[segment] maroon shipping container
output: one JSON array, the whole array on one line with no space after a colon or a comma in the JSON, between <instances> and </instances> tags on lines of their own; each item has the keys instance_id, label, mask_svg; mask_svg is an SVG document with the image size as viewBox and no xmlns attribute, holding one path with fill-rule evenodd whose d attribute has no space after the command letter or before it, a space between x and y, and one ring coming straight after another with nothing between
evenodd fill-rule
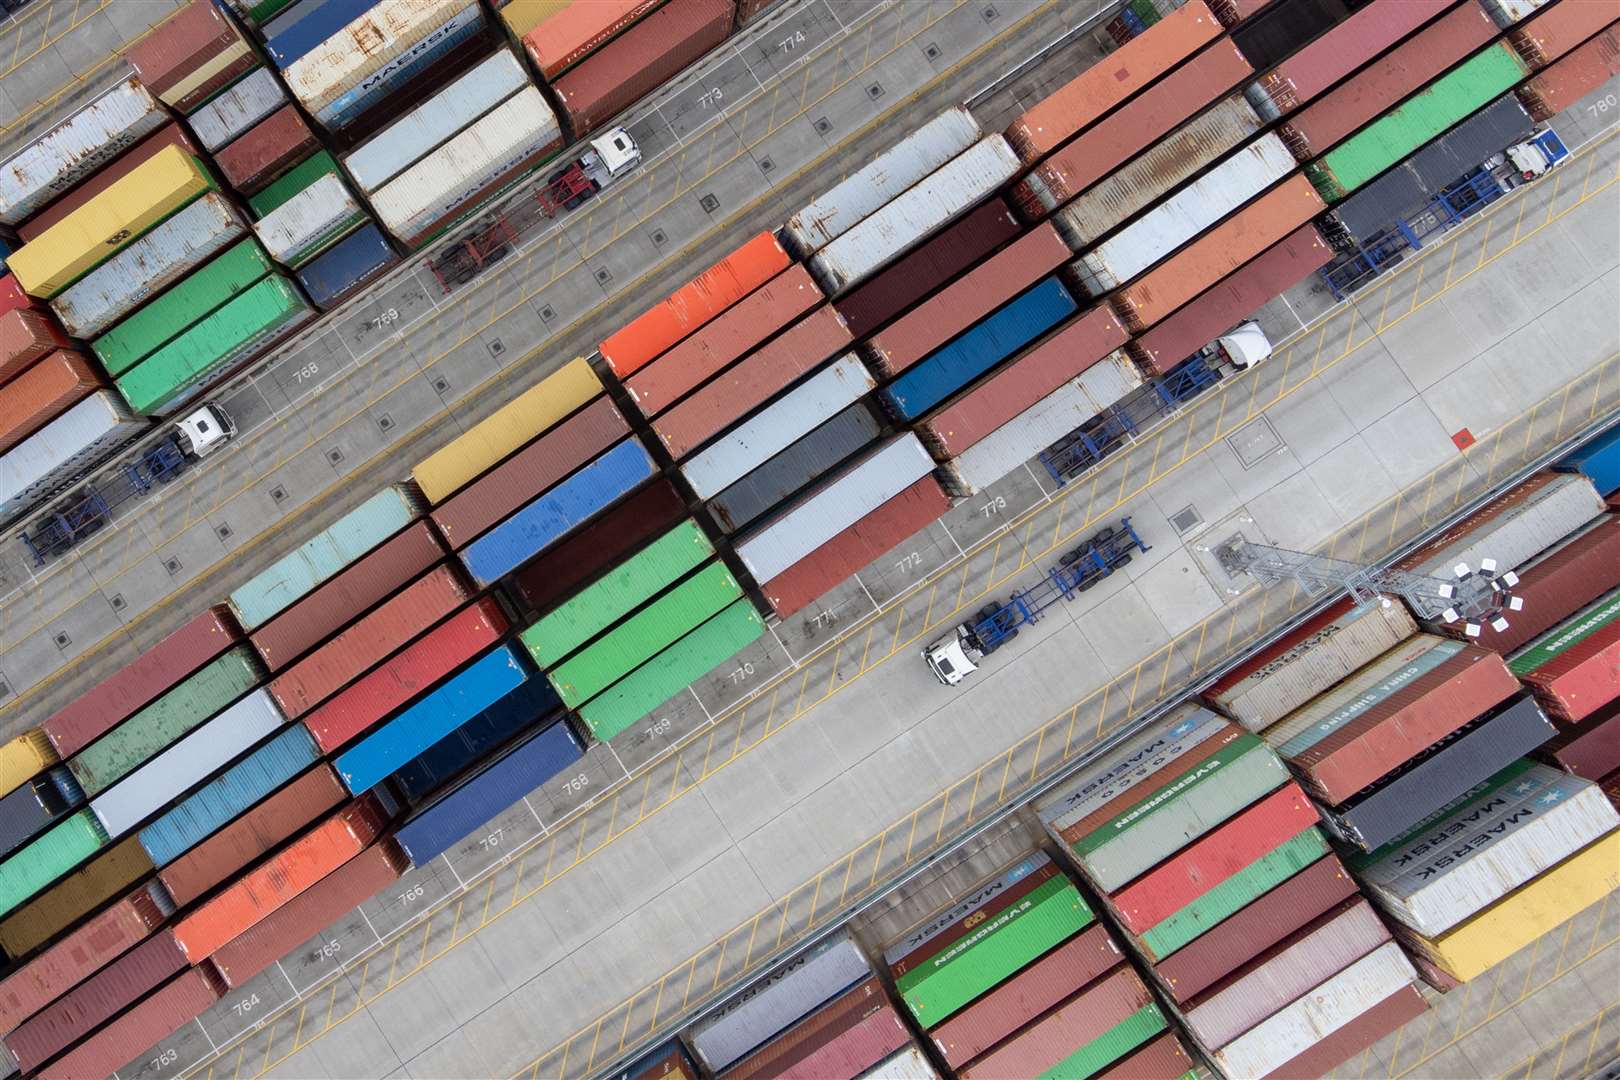
<instances>
[{"instance_id":1,"label":"maroon shipping container","mask_svg":"<svg viewBox=\"0 0 1620 1080\"><path fill-rule=\"evenodd\" d=\"M1076 1050L1153 1002L1152 994L1133 969L1125 965L1063 1003L988 1053L956 1071L960 1080L1005 1080L1012 1077L1036 1077L1069 1056Z\"/></svg>"},{"instance_id":2,"label":"maroon shipping container","mask_svg":"<svg viewBox=\"0 0 1620 1080\"><path fill-rule=\"evenodd\" d=\"M250 640L272 673L285 668L298 657L427 570L447 553L431 523L423 521L414 523L337 574L253 632Z\"/></svg>"},{"instance_id":3,"label":"maroon shipping container","mask_svg":"<svg viewBox=\"0 0 1620 1080\"><path fill-rule=\"evenodd\" d=\"M918 427L919 435L941 461L953 458L1113 352L1129 336L1115 314L1108 307L1098 307L1055 330L980 385L952 399L924 419Z\"/></svg>"},{"instance_id":4,"label":"maroon shipping container","mask_svg":"<svg viewBox=\"0 0 1620 1080\"><path fill-rule=\"evenodd\" d=\"M322 763L309 770L160 870L159 877L178 907L183 907L228 879L309 825L318 817L338 806L347 796L347 790L330 765Z\"/></svg>"},{"instance_id":5,"label":"maroon shipping container","mask_svg":"<svg viewBox=\"0 0 1620 1080\"><path fill-rule=\"evenodd\" d=\"M1256 86L1271 99L1279 113L1286 113L1312 100L1360 66L1385 51L1452 6L1457 0L1402 0L1398 3L1367 5L1293 53L1257 81Z\"/></svg>"},{"instance_id":6,"label":"maroon shipping container","mask_svg":"<svg viewBox=\"0 0 1620 1080\"><path fill-rule=\"evenodd\" d=\"M875 976L860 983L724 1072L728 1080L764 1080L771 1077L781 1080L819 1080L831 1076L857 1076L910 1041L904 1024L886 998L880 980Z\"/></svg>"},{"instance_id":7,"label":"maroon shipping container","mask_svg":"<svg viewBox=\"0 0 1620 1080\"><path fill-rule=\"evenodd\" d=\"M1154 771L1141 782L1122 791L1086 816L1065 827L1060 834L1066 843L1074 843L1126 812L1227 747L1247 733L1235 724L1227 724L1220 733L1211 736L1195 747Z\"/></svg>"},{"instance_id":8,"label":"maroon shipping container","mask_svg":"<svg viewBox=\"0 0 1620 1080\"><path fill-rule=\"evenodd\" d=\"M1333 252L1312 224L1304 226L1230 275L1128 345L1131 356L1154 376L1165 374L1226 331L1253 315L1267 302L1299 283L1333 258Z\"/></svg>"},{"instance_id":9,"label":"maroon shipping container","mask_svg":"<svg viewBox=\"0 0 1620 1080\"><path fill-rule=\"evenodd\" d=\"M1535 751L1534 755L1549 761L1581 777L1597 783L1620 768L1620 700L1616 700L1572 728L1563 731ZM1 993L5 984L0 984Z\"/></svg>"},{"instance_id":10,"label":"maroon shipping container","mask_svg":"<svg viewBox=\"0 0 1620 1080\"><path fill-rule=\"evenodd\" d=\"M227 988L216 972L207 964L185 971L69 1052L41 1070L38 1076L52 1080L84 1080L88 1078L109 1076L198 1016L221 997Z\"/></svg>"},{"instance_id":11,"label":"maroon shipping container","mask_svg":"<svg viewBox=\"0 0 1620 1080\"><path fill-rule=\"evenodd\" d=\"M1336 857L1328 855L1300 871L1155 965L1155 975L1173 1000L1183 1005L1229 973L1328 910L1357 893L1357 885Z\"/></svg>"},{"instance_id":12,"label":"maroon shipping container","mask_svg":"<svg viewBox=\"0 0 1620 1080\"><path fill-rule=\"evenodd\" d=\"M749 413L802 376L815 369L854 338L840 313L830 304L821 306L651 422L652 428L673 457L678 460Z\"/></svg>"},{"instance_id":13,"label":"maroon shipping container","mask_svg":"<svg viewBox=\"0 0 1620 1080\"><path fill-rule=\"evenodd\" d=\"M23 372L43 357L57 350L71 347L72 343L50 311L24 307L19 307L0 315L0 384L4 384Z\"/></svg>"},{"instance_id":14,"label":"maroon shipping container","mask_svg":"<svg viewBox=\"0 0 1620 1080\"><path fill-rule=\"evenodd\" d=\"M1518 95L1533 119L1544 121L1573 105L1597 89L1608 79L1620 73L1620 27L1612 25L1595 38L1560 59L1519 88Z\"/></svg>"},{"instance_id":15,"label":"maroon shipping container","mask_svg":"<svg viewBox=\"0 0 1620 1080\"><path fill-rule=\"evenodd\" d=\"M175 146L192 155L203 156L204 152L198 148L181 125L170 122L126 151L113 161L88 177L62 197L54 201L17 228L18 235L24 242L31 242L52 226L102 192L112 183L127 174L162 149Z\"/></svg>"},{"instance_id":16,"label":"maroon shipping container","mask_svg":"<svg viewBox=\"0 0 1620 1080\"><path fill-rule=\"evenodd\" d=\"M1539 69L1570 52L1614 22L1617 9L1613 4L1585 2L1555 4L1545 9L1509 34L1512 45L1533 69Z\"/></svg>"},{"instance_id":17,"label":"maroon shipping container","mask_svg":"<svg viewBox=\"0 0 1620 1080\"><path fill-rule=\"evenodd\" d=\"M1002 199L995 196L908 253L835 303L857 340L866 336L1019 235L1020 224ZM969 318L963 328L975 321Z\"/></svg>"},{"instance_id":18,"label":"maroon shipping container","mask_svg":"<svg viewBox=\"0 0 1620 1080\"><path fill-rule=\"evenodd\" d=\"M247 44L233 24L208 0L194 0L160 24L125 51L125 58L144 84L155 94L182 113L190 112L259 62L252 50L240 48ZM175 99L171 92L182 82L191 78L234 46L243 54L202 82Z\"/></svg>"},{"instance_id":19,"label":"maroon shipping container","mask_svg":"<svg viewBox=\"0 0 1620 1080\"><path fill-rule=\"evenodd\" d=\"M1290 149L1303 162L1322 153L1497 36L1496 24L1478 3L1465 3L1450 11L1284 123L1281 130Z\"/></svg>"},{"instance_id":20,"label":"maroon shipping container","mask_svg":"<svg viewBox=\"0 0 1620 1080\"><path fill-rule=\"evenodd\" d=\"M576 65L553 83L555 94L568 119L574 140L603 125L722 43L731 31L735 13L734 0L671 0Z\"/></svg>"},{"instance_id":21,"label":"maroon shipping container","mask_svg":"<svg viewBox=\"0 0 1620 1080\"><path fill-rule=\"evenodd\" d=\"M203 612L150 648L143 651L139 657L56 712L40 726L64 760L131 715L240 640L243 633L226 607L221 605Z\"/></svg>"},{"instance_id":22,"label":"maroon shipping container","mask_svg":"<svg viewBox=\"0 0 1620 1080\"><path fill-rule=\"evenodd\" d=\"M937 933L929 937L888 965L891 977L897 979L940 953L969 933L975 927L991 919L1058 874L1057 866L1049 861L1033 872L1026 875L1002 890L999 894Z\"/></svg>"},{"instance_id":23,"label":"maroon shipping container","mask_svg":"<svg viewBox=\"0 0 1620 1080\"><path fill-rule=\"evenodd\" d=\"M216 153L213 160L233 187L244 194L254 194L314 152L317 146L316 137L293 104L287 104L262 120Z\"/></svg>"},{"instance_id":24,"label":"maroon shipping container","mask_svg":"<svg viewBox=\"0 0 1620 1080\"><path fill-rule=\"evenodd\" d=\"M343 863L338 869L217 950L210 960L229 987L237 988L396 880L411 866L390 840L384 840Z\"/></svg>"},{"instance_id":25,"label":"maroon shipping container","mask_svg":"<svg viewBox=\"0 0 1620 1080\"><path fill-rule=\"evenodd\" d=\"M43 303L28 295L17 282L14 275L7 273L0 276L0 314L22 309L28 309L43 312L50 311Z\"/></svg>"},{"instance_id":26,"label":"maroon shipping container","mask_svg":"<svg viewBox=\"0 0 1620 1080\"><path fill-rule=\"evenodd\" d=\"M1167 1080L1198 1072L1197 1064L1175 1034L1167 1030L1105 1071L1096 1075L1095 1080Z\"/></svg>"},{"instance_id":27,"label":"maroon shipping container","mask_svg":"<svg viewBox=\"0 0 1620 1080\"><path fill-rule=\"evenodd\" d=\"M432 518L453 549L460 549L630 433L630 426L610 398L601 395L431 511Z\"/></svg>"},{"instance_id":28,"label":"maroon shipping container","mask_svg":"<svg viewBox=\"0 0 1620 1080\"><path fill-rule=\"evenodd\" d=\"M170 931L164 930L135 946L89 980L56 1001L4 1038L5 1045L24 1072L33 1070L81 1038L187 965L186 957Z\"/></svg>"},{"instance_id":29,"label":"maroon shipping container","mask_svg":"<svg viewBox=\"0 0 1620 1080\"><path fill-rule=\"evenodd\" d=\"M862 1018L856 1024L790 1067L773 1074L784 1080L819 1080L831 1076L858 1076L910 1043L910 1035L895 1009L885 1002Z\"/></svg>"},{"instance_id":30,"label":"maroon shipping container","mask_svg":"<svg viewBox=\"0 0 1620 1080\"><path fill-rule=\"evenodd\" d=\"M1050 1009L1099 976L1125 961L1105 926L1097 922L1002 983L964 1009L928 1031L945 1063L956 1069L981 1054L1036 1017Z\"/></svg>"},{"instance_id":31,"label":"maroon shipping container","mask_svg":"<svg viewBox=\"0 0 1620 1080\"><path fill-rule=\"evenodd\" d=\"M1388 997L1349 1023L1318 1039L1309 1050L1285 1063L1267 1076L1283 1080L1296 1080L1300 1077L1328 1076L1338 1066L1360 1054L1383 1038L1424 1013L1428 1008L1427 1002L1416 986L1407 986Z\"/></svg>"},{"instance_id":32,"label":"maroon shipping container","mask_svg":"<svg viewBox=\"0 0 1620 1080\"><path fill-rule=\"evenodd\" d=\"M1086 189L1230 90L1254 70L1230 38L1222 38L1071 142L1049 156L1012 190L1014 204L1027 221L1037 221Z\"/></svg>"},{"instance_id":33,"label":"maroon shipping container","mask_svg":"<svg viewBox=\"0 0 1620 1080\"><path fill-rule=\"evenodd\" d=\"M737 0L737 15L736 19L738 28L747 26L781 0Z\"/></svg>"},{"instance_id":34,"label":"maroon shipping container","mask_svg":"<svg viewBox=\"0 0 1620 1080\"><path fill-rule=\"evenodd\" d=\"M1052 225L1042 224L978 265L875 335L864 350L878 370L891 377L915 364L1064 263L1073 254Z\"/></svg>"},{"instance_id":35,"label":"maroon shipping container","mask_svg":"<svg viewBox=\"0 0 1620 1080\"><path fill-rule=\"evenodd\" d=\"M950 508L950 499L932 476L926 475L776 577L762 585L763 595L778 615L785 617L804 607L935 520Z\"/></svg>"}]
</instances>

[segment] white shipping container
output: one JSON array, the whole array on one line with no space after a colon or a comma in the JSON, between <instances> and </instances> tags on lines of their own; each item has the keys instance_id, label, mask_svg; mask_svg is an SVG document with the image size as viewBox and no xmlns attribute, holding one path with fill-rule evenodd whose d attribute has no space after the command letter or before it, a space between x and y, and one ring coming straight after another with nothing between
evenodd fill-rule
<instances>
[{"instance_id":1,"label":"white shipping container","mask_svg":"<svg viewBox=\"0 0 1620 1080\"><path fill-rule=\"evenodd\" d=\"M381 65L361 78L313 113L318 123L330 130L341 130L391 94L403 91L409 83L431 65L484 30L483 8L475 2L465 5L447 20L431 26L425 34L393 54Z\"/></svg>"},{"instance_id":2,"label":"white shipping container","mask_svg":"<svg viewBox=\"0 0 1620 1080\"><path fill-rule=\"evenodd\" d=\"M895 197L962 152L980 138L981 128L967 108L958 105L934 118L829 190L816 198L786 221L783 232L792 240L802 256L807 256L839 237Z\"/></svg>"},{"instance_id":3,"label":"white shipping container","mask_svg":"<svg viewBox=\"0 0 1620 1080\"><path fill-rule=\"evenodd\" d=\"M1414 566L1403 560L1402 567L1423 575L1451 578L1453 567L1461 563L1477 569L1485 558L1495 559L1499 571L1517 567L1592 520L1606 508L1591 481L1581 474L1562 474L1523 500L1456 537Z\"/></svg>"},{"instance_id":4,"label":"white shipping container","mask_svg":"<svg viewBox=\"0 0 1620 1080\"><path fill-rule=\"evenodd\" d=\"M779 512L736 544L736 553L758 582L765 582L789 568L932 470L935 464L914 433L898 435L865 455L861 460L818 484L789 508Z\"/></svg>"},{"instance_id":5,"label":"white shipping container","mask_svg":"<svg viewBox=\"0 0 1620 1080\"><path fill-rule=\"evenodd\" d=\"M113 840L133 829L195 785L209 777L285 722L266 689L254 690L138 767L91 801L91 807Z\"/></svg>"},{"instance_id":6,"label":"white shipping container","mask_svg":"<svg viewBox=\"0 0 1620 1080\"><path fill-rule=\"evenodd\" d=\"M447 87L345 156L343 163L363 191L371 193L530 83L514 54L503 48L451 83Z\"/></svg>"},{"instance_id":7,"label":"white shipping container","mask_svg":"<svg viewBox=\"0 0 1620 1080\"><path fill-rule=\"evenodd\" d=\"M256 223L253 230L271 256L286 265L296 267L361 223L365 216L363 209L339 176L329 173L322 176Z\"/></svg>"},{"instance_id":8,"label":"white shipping container","mask_svg":"<svg viewBox=\"0 0 1620 1080\"><path fill-rule=\"evenodd\" d=\"M20 512L107 457L148 425L145 420L133 416L116 393L105 389L85 398L0 457L0 516Z\"/></svg>"},{"instance_id":9,"label":"white shipping container","mask_svg":"<svg viewBox=\"0 0 1620 1080\"><path fill-rule=\"evenodd\" d=\"M248 226L227 199L218 193L208 193L183 208L52 299L51 307L70 335L85 339L92 338L165 289L248 231Z\"/></svg>"},{"instance_id":10,"label":"white shipping container","mask_svg":"<svg viewBox=\"0 0 1620 1080\"><path fill-rule=\"evenodd\" d=\"M843 292L954 220L1012 177L1019 169L1019 159L1003 136L996 134L985 137L811 256L807 265L830 296Z\"/></svg>"},{"instance_id":11,"label":"white shipping container","mask_svg":"<svg viewBox=\"0 0 1620 1080\"><path fill-rule=\"evenodd\" d=\"M169 120L166 108L132 75L89 97L63 119L5 158L0 167L0 221L14 226L58 197Z\"/></svg>"},{"instance_id":12,"label":"white shipping container","mask_svg":"<svg viewBox=\"0 0 1620 1080\"><path fill-rule=\"evenodd\" d=\"M1267 1076L1387 998L1415 981L1417 974L1397 943L1391 941L1365 956L1210 1056L1220 1073L1234 1080L1247 1080Z\"/></svg>"},{"instance_id":13,"label":"white shipping container","mask_svg":"<svg viewBox=\"0 0 1620 1080\"><path fill-rule=\"evenodd\" d=\"M1296 161L1278 136L1268 133L1242 149L1089 252L1074 264L1084 286L1096 297L1132 279L1298 168Z\"/></svg>"},{"instance_id":14,"label":"white shipping container","mask_svg":"<svg viewBox=\"0 0 1620 1080\"><path fill-rule=\"evenodd\" d=\"M537 88L531 86L522 90L371 195L371 205L387 229L407 245L425 236L434 226L467 206L481 190L538 162L551 147L561 144L561 131L556 118Z\"/></svg>"},{"instance_id":15,"label":"white shipping container","mask_svg":"<svg viewBox=\"0 0 1620 1080\"><path fill-rule=\"evenodd\" d=\"M1466 647L1462 642L1427 634L1418 634L1404 641L1326 692L1316 696L1264 731L1263 738L1284 757L1296 756L1383 702L1414 680L1455 656Z\"/></svg>"},{"instance_id":16,"label":"white shipping container","mask_svg":"<svg viewBox=\"0 0 1620 1080\"><path fill-rule=\"evenodd\" d=\"M859 1080L939 1080L939 1075L933 1068L916 1044L912 1044L892 1055L860 1075Z\"/></svg>"},{"instance_id":17,"label":"white shipping container","mask_svg":"<svg viewBox=\"0 0 1620 1080\"><path fill-rule=\"evenodd\" d=\"M681 465L681 471L701 500L708 500L802 436L875 388L875 380L854 354L845 354L773 403L731 429L726 435Z\"/></svg>"},{"instance_id":18,"label":"white shipping container","mask_svg":"<svg viewBox=\"0 0 1620 1080\"><path fill-rule=\"evenodd\" d=\"M718 1073L844 990L871 975L870 966L857 945L847 937L840 937L794 957L762 980L752 985L693 1030L688 1040L697 1057L713 1072Z\"/></svg>"},{"instance_id":19,"label":"white shipping container","mask_svg":"<svg viewBox=\"0 0 1620 1080\"><path fill-rule=\"evenodd\" d=\"M1549 0L1481 0L1481 5L1501 30L1507 30L1523 20L1543 6Z\"/></svg>"},{"instance_id":20,"label":"white shipping container","mask_svg":"<svg viewBox=\"0 0 1620 1080\"><path fill-rule=\"evenodd\" d=\"M379 73L394 59L443 25L459 18L465 19L469 8L476 10L476 0L382 0L283 70L283 75L294 96L315 114Z\"/></svg>"},{"instance_id":21,"label":"white shipping container","mask_svg":"<svg viewBox=\"0 0 1620 1080\"><path fill-rule=\"evenodd\" d=\"M280 82L270 68L261 66L188 117L187 121L198 138L209 152L218 151L285 104L287 98Z\"/></svg>"}]
</instances>

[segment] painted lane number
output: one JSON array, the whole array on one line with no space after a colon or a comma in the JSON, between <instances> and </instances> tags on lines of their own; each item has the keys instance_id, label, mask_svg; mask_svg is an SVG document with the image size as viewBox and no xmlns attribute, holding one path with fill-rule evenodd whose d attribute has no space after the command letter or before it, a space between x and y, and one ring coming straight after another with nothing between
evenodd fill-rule
<instances>
[{"instance_id":1,"label":"painted lane number","mask_svg":"<svg viewBox=\"0 0 1620 1080\"><path fill-rule=\"evenodd\" d=\"M175 1063L178 1059L178 1050L174 1048L168 1048L163 1050L155 1057L148 1062L148 1068L161 1068Z\"/></svg>"},{"instance_id":2,"label":"painted lane number","mask_svg":"<svg viewBox=\"0 0 1620 1080\"><path fill-rule=\"evenodd\" d=\"M807 36L803 30L799 30L778 42L776 47L784 53L791 53L807 42Z\"/></svg>"},{"instance_id":3,"label":"painted lane number","mask_svg":"<svg viewBox=\"0 0 1620 1080\"><path fill-rule=\"evenodd\" d=\"M248 997L235 1002L232 1007L235 1014L239 1016L243 1016L250 1013L261 1004L260 998L257 994L253 994Z\"/></svg>"},{"instance_id":4,"label":"painted lane number","mask_svg":"<svg viewBox=\"0 0 1620 1080\"><path fill-rule=\"evenodd\" d=\"M306 380L315 378L319 373L319 365L313 361L300 367L294 371L295 382L300 383Z\"/></svg>"},{"instance_id":5,"label":"painted lane number","mask_svg":"<svg viewBox=\"0 0 1620 1080\"><path fill-rule=\"evenodd\" d=\"M480 847L487 850L497 847L501 844L504 830L499 827L489 834L480 838Z\"/></svg>"},{"instance_id":6,"label":"painted lane number","mask_svg":"<svg viewBox=\"0 0 1620 1080\"><path fill-rule=\"evenodd\" d=\"M371 320L371 324L374 329L382 329L400 319L400 315L397 309L390 308Z\"/></svg>"},{"instance_id":7,"label":"painted lane number","mask_svg":"<svg viewBox=\"0 0 1620 1080\"><path fill-rule=\"evenodd\" d=\"M400 902L407 905L423 898L425 894L425 886L418 884L399 894Z\"/></svg>"},{"instance_id":8,"label":"painted lane number","mask_svg":"<svg viewBox=\"0 0 1620 1080\"><path fill-rule=\"evenodd\" d=\"M980 508L980 513L984 516L988 518L1000 513L1006 509L1008 504L1006 498L1001 496L996 496L984 504Z\"/></svg>"},{"instance_id":9,"label":"painted lane number","mask_svg":"<svg viewBox=\"0 0 1620 1080\"><path fill-rule=\"evenodd\" d=\"M1595 117L1607 113L1610 109L1615 108L1620 101L1615 94L1609 94L1588 106L1589 112Z\"/></svg>"},{"instance_id":10,"label":"painted lane number","mask_svg":"<svg viewBox=\"0 0 1620 1080\"><path fill-rule=\"evenodd\" d=\"M737 684L756 673L755 666L750 662L745 662L744 664L728 673L728 678L733 685Z\"/></svg>"},{"instance_id":11,"label":"painted lane number","mask_svg":"<svg viewBox=\"0 0 1620 1080\"><path fill-rule=\"evenodd\" d=\"M922 555L918 552L913 552L904 556L899 560L895 564L897 571L904 573L909 572L918 568L922 565Z\"/></svg>"},{"instance_id":12,"label":"painted lane number","mask_svg":"<svg viewBox=\"0 0 1620 1080\"><path fill-rule=\"evenodd\" d=\"M658 719L647 728L647 735L654 737L662 736L668 734L672 728L672 718L665 717Z\"/></svg>"},{"instance_id":13,"label":"painted lane number","mask_svg":"<svg viewBox=\"0 0 1620 1080\"><path fill-rule=\"evenodd\" d=\"M700 96L700 106L704 108L720 107L725 99L725 93L721 87L713 87Z\"/></svg>"},{"instance_id":14,"label":"painted lane number","mask_svg":"<svg viewBox=\"0 0 1620 1080\"><path fill-rule=\"evenodd\" d=\"M582 773L563 782L563 786L566 792L570 794L576 794L581 792L587 788L590 783L590 777L586 774Z\"/></svg>"}]
</instances>

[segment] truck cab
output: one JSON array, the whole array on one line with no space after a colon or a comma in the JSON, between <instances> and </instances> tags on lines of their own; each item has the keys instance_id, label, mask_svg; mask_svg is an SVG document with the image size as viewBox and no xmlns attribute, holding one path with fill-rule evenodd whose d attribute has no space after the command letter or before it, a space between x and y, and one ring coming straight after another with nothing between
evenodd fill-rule
<instances>
[{"instance_id":1,"label":"truck cab","mask_svg":"<svg viewBox=\"0 0 1620 1080\"><path fill-rule=\"evenodd\" d=\"M923 659L935 677L942 685L954 686L978 669L978 661L982 660L984 654L978 649L967 624L957 625L954 632L928 645L922 652Z\"/></svg>"},{"instance_id":2,"label":"truck cab","mask_svg":"<svg viewBox=\"0 0 1620 1080\"><path fill-rule=\"evenodd\" d=\"M1273 347L1267 336L1257 322L1250 319L1216 340L1214 347L1217 354L1234 368L1244 370L1261 362L1272 354Z\"/></svg>"},{"instance_id":3,"label":"truck cab","mask_svg":"<svg viewBox=\"0 0 1620 1080\"><path fill-rule=\"evenodd\" d=\"M206 403L176 422L176 430L182 449L187 455L198 459L205 458L219 449L235 436L237 431L234 421L218 403Z\"/></svg>"},{"instance_id":4,"label":"truck cab","mask_svg":"<svg viewBox=\"0 0 1620 1080\"><path fill-rule=\"evenodd\" d=\"M589 142L589 148L581 159L581 164L590 178L600 187L604 187L634 169L641 161L641 153L637 144L624 128L616 127Z\"/></svg>"}]
</instances>

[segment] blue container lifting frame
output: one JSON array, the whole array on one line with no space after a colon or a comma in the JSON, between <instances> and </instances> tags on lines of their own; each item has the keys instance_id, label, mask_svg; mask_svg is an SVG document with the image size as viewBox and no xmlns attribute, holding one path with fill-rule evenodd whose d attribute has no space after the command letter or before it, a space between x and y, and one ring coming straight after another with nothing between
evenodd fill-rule
<instances>
[{"instance_id":1,"label":"blue container lifting frame","mask_svg":"<svg viewBox=\"0 0 1620 1080\"><path fill-rule=\"evenodd\" d=\"M44 565L52 556L63 554L104 525L115 507L130 499L171 481L190 467L192 461L180 447L176 436L172 433L142 449L134 460L126 461L79 489L56 505L20 536L36 567Z\"/></svg>"}]
</instances>

